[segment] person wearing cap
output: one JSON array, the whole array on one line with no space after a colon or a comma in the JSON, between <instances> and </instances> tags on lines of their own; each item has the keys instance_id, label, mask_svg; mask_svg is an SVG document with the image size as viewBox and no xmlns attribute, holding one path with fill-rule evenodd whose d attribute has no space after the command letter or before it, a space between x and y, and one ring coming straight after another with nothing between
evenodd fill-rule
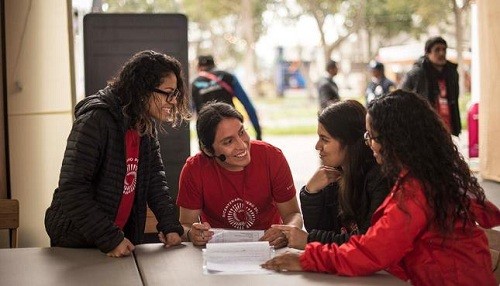
<instances>
[{"instance_id":1,"label":"person wearing cap","mask_svg":"<svg viewBox=\"0 0 500 286\"><path fill-rule=\"evenodd\" d=\"M385 76L385 72L384 65L380 62L373 60L368 64L370 69L372 77L370 82L368 85L365 93L366 103L367 104L374 99L386 94L395 89L395 84Z\"/></svg>"},{"instance_id":2,"label":"person wearing cap","mask_svg":"<svg viewBox=\"0 0 500 286\"><path fill-rule=\"evenodd\" d=\"M425 55L416 61L413 67L406 75L399 88L415 92L428 100L442 119L452 135L458 136L461 131L461 126L458 97L459 97L459 76L457 70L457 64L451 62L446 59L447 42L441 37L437 36L427 40L425 44Z\"/></svg>"},{"instance_id":3,"label":"person wearing cap","mask_svg":"<svg viewBox=\"0 0 500 286\"><path fill-rule=\"evenodd\" d=\"M335 102L340 100L338 91L338 87L333 78L337 75L338 71L337 62L333 60L329 60L325 67L325 71L327 72L327 76L323 77L318 83L318 94L320 106L320 112L325 108L331 104Z\"/></svg>"},{"instance_id":4,"label":"person wearing cap","mask_svg":"<svg viewBox=\"0 0 500 286\"><path fill-rule=\"evenodd\" d=\"M198 63L197 67L198 71L198 75L192 83L191 89L194 108L197 114L205 104L212 101L223 102L232 105L234 108L233 98L236 97L243 106L251 121L255 131L257 140L262 140L262 133L257 114L255 109L250 99L235 76L228 72L216 69L215 63L213 57L210 55L203 55L198 57Z\"/></svg>"}]
</instances>

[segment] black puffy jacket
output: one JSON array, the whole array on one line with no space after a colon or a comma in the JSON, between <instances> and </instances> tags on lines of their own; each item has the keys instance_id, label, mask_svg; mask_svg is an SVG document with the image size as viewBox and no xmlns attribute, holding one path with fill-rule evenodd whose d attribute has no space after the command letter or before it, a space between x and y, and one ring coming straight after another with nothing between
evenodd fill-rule
<instances>
[{"instance_id":1,"label":"black puffy jacket","mask_svg":"<svg viewBox=\"0 0 500 286\"><path fill-rule=\"evenodd\" d=\"M405 76L400 86L401 89L412 91L424 97L433 105L439 95L439 89L437 83L437 79L432 76L431 69L434 69L428 58L424 56L415 62L413 67ZM461 132L461 125L459 109L459 76L457 70L457 64L448 61L443 68L442 74L445 79L448 103L451 119L451 134L458 136Z\"/></svg>"},{"instance_id":2,"label":"black puffy jacket","mask_svg":"<svg viewBox=\"0 0 500 286\"><path fill-rule=\"evenodd\" d=\"M58 187L55 191L51 205L46 211L45 227L53 246L74 247L97 247L104 252L112 251L126 237L134 244L141 243L144 235L147 203L158 220L157 230L165 233L176 232L182 235L183 229L178 220L172 199L169 195L163 164L161 159L158 140L150 136L141 136L138 172L134 203L129 219L122 232L114 223L122 195L126 171L124 142L126 129L128 125L122 114L119 99L107 88L80 101L75 108L75 121L68 139L61 170Z\"/></svg>"}]
</instances>

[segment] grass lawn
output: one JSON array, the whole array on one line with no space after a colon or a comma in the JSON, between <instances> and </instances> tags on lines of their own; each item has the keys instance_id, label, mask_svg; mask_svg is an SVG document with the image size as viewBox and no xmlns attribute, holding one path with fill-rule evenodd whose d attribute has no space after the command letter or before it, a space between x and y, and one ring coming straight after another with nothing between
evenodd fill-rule
<instances>
[{"instance_id":1,"label":"grass lawn","mask_svg":"<svg viewBox=\"0 0 500 286\"><path fill-rule=\"evenodd\" d=\"M262 126L264 136L267 135L285 135L308 134L315 134L317 126L317 116L318 106L317 99L313 98L309 98L304 90L290 90L285 93L284 97L280 98L274 97L262 97L254 98L253 102L258 114L260 122Z\"/></svg>"}]
</instances>

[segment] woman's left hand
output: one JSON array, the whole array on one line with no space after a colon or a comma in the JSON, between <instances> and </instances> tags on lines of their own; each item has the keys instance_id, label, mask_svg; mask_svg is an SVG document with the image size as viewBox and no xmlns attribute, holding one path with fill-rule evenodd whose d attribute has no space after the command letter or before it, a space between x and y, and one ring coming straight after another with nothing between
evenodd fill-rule
<instances>
[{"instance_id":1,"label":"woman's left hand","mask_svg":"<svg viewBox=\"0 0 500 286\"><path fill-rule=\"evenodd\" d=\"M271 229L266 230L264 234L259 240L262 241L268 241L271 246L274 246L275 249L281 248L287 246L288 242L287 238L286 237L281 230L273 228L269 228Z\"/></svg>"},{"instance_id":2,"label":"woman's left hand","mask_svg":"<svg viewBox=\"0 0 500 286\"><path fill-rule=\"evenodd\" d=\"M299 249L303 250L307 244L308 234L307 232L295 226L287 225L273 225L270 227L278 229L285 235L286 239L287 237L288 244L287 246L292 248Z\"/></svg>"},{"instance_id":3,"label":"woman's left hand","mask_svg":"<svg viewBox=\"0 0 500 286\"><path fill-rule=\"evenodd\" d=\"M301 254L288 252L282 255L277 256L267 261L260 266L263 268L280 272L283 271L303 271L303 270L300 264L299 255Z\"/></svg>"},{"instance_id":4,"label":"woman's left hand","mask_svg":"<svg viewBox=\"0 0 500 286\"><path fill-rule=\"evenodd\" d=\"M177 245L181 244L181 238L178 233L175 232L169 233L165 235L161 232L159 233L158 234L159 240L163 243L165 248L169 248L168 247Z\"/></svg>"}]
</instances>

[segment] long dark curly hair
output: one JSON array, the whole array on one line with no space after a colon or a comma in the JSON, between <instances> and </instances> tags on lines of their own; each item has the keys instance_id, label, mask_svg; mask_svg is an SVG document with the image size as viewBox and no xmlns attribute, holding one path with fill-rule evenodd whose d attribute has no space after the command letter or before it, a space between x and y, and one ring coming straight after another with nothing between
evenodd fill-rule
<instances>
[{"instance_id":1,"label":"long dark curly hair","mask_svg":"<svg viewBox=\"0 0 500 286\"><path fill-rule=\"evenodd\" d=\"M180 92L180 96L177 99L177 104L173 106L169 120L175 128L182 120L190 118L189 105L189 99L184 82L184 78L180 62L173 57L150 50L146 50L137 53L130 58L123 66L116 76L108 83L114 94L120 98L123 107L122 111L125 117L130 120L128 128L137 128L140 134L146 134L151 135L155 134L154 129L155 124L149 113L149 99L153 94L153 89L159 87L166 76L172 74L176 76L177 80L177 88Z\"/></svg>"},{"instance_id":2,"label":"long dark curly hair","mask_svg":"<svg viewBox=\"0 0 500 286\"><path fill-rule=\"evenodd\" d=\"M333 104L324 109L319 115L318 120L324 127L331 137L339 141L345 153L345 159L347 162L343 164L342 175L339 182L339 201L342 217L347 221L352 220L357 221L365 216L369 209L364 188L365 177L372 166L376 163L371 150L364 142L363 135L365 131L365 122L366 110L364 106L355 100L345 100Z\"/></svg>"},{"instance_id":3,"label":"long dark curly hair","mask_svg":"<svg viewBox=\"0 0 500 286\"><path fill-rule=\"evenodd\" d=\"M485 205L485 195L483 190L469 168L440 117L431 106L427 100L412 92L397 90L389 94L376 99L368 104L369 125L378 137L376 141L381 144L382 170L385 174L395 181L402 168L407 168L411 175L422 182L427 200L431 208L432 221L436 222L437 229L444 234L450 234L454 227L454 223L460 221L464 223L474 221L470 208L470 198L476 198L480 204Z\"/></svg>"}]
</instances>

